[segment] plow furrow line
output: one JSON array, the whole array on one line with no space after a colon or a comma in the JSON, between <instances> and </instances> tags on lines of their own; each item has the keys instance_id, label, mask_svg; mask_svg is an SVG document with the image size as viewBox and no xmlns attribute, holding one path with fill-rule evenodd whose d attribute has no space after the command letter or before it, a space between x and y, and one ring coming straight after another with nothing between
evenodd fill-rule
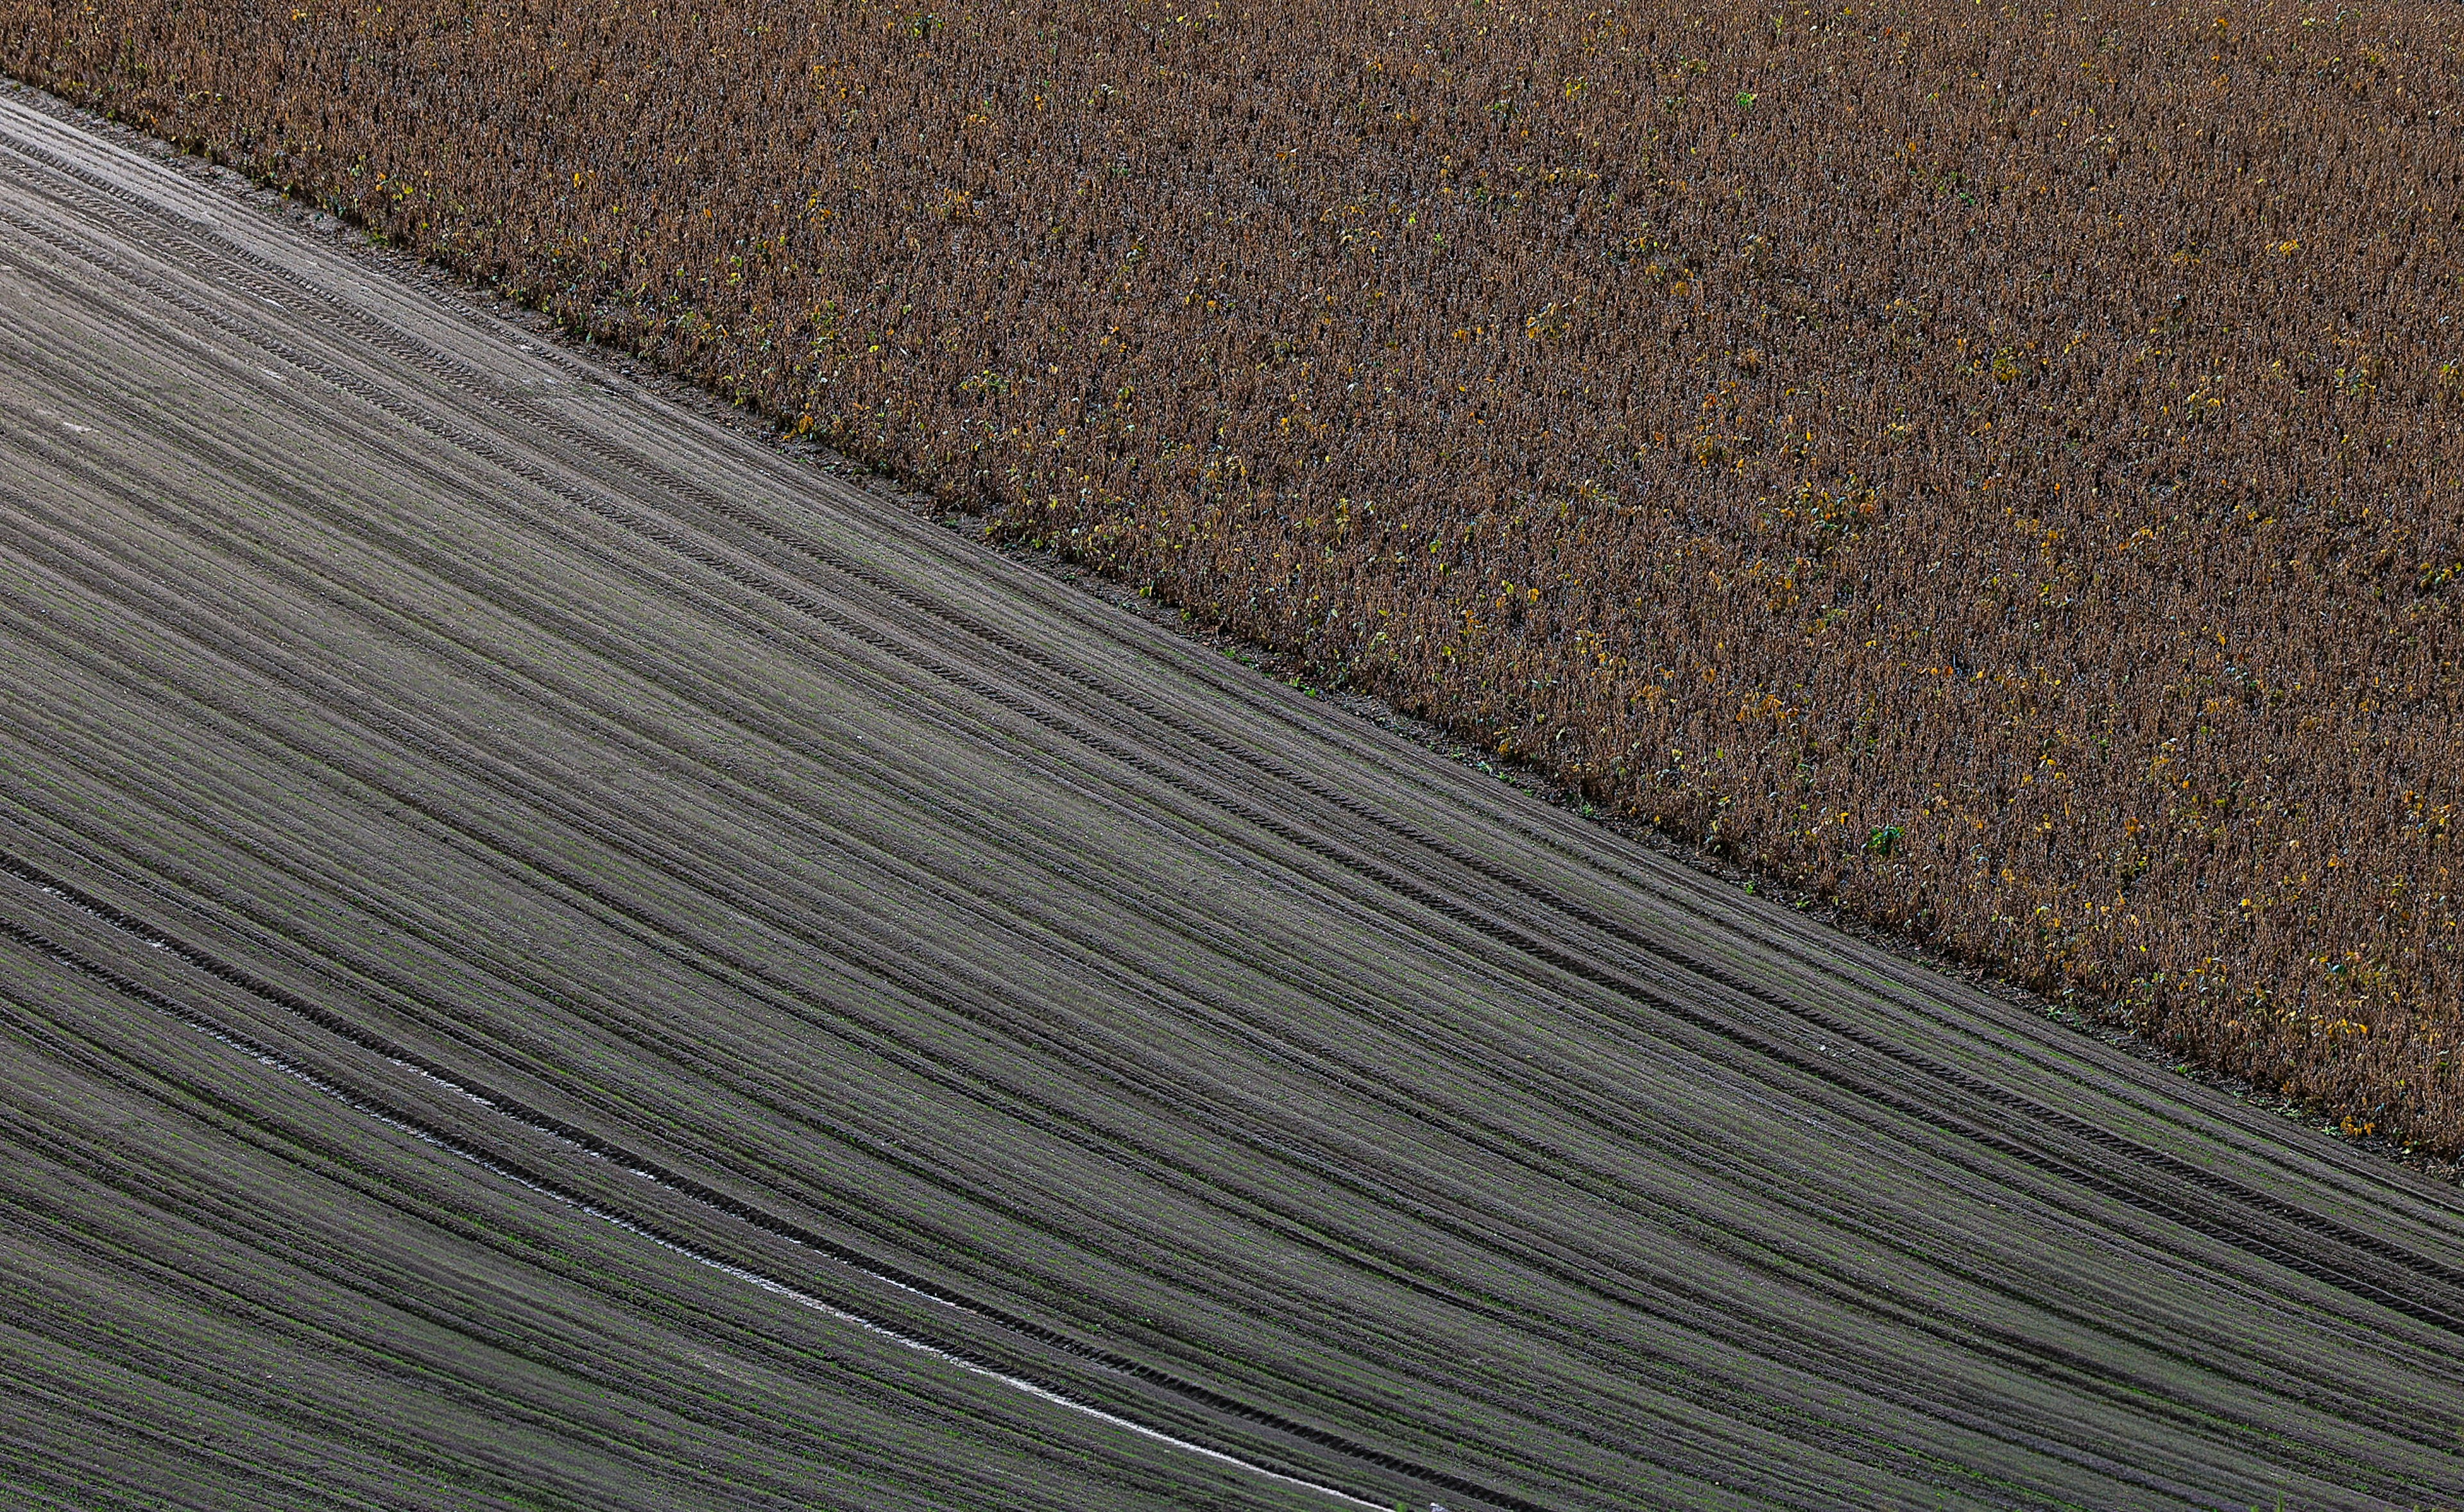
<instances>
[{"instance_id":1,"label":"plow furrow line","mask_svg":"<svg viewBox=\"0 0 2464 1512\"><path fill-rule=\"evenodd\" d=\"M1132 1376L1205 1406L1417 1480L1523 1512L1541 1512L1538 1503L1355 1446L1165 1374L1141 1362L1109 1353L1030 1322L936 1289L933 1283L836 1245L826 1238L664 1168L659 1163L486 1088L465 1085L406 1047L385 1041L222 962L213 960L3 854L0 872L77 908L207 974L418 1073L479 1107L554 1137L723 1215L821 1254L869 1278L974 1316L1116 1373ZM1283 1471L1178 1437L1096 1407L1054 1387L1013 1375L943 1344L915 1338L746 1267L714 1257L635 1215L609 1208L512 1163L510 1157L470 1145L368 1092L329 1082L278 1051L0 915L0 933L351 1107L450 1153L764 1289L1030 1393L1169 1444L1357 1505L1379 1505Z\"/></svg>"}]
</instances>

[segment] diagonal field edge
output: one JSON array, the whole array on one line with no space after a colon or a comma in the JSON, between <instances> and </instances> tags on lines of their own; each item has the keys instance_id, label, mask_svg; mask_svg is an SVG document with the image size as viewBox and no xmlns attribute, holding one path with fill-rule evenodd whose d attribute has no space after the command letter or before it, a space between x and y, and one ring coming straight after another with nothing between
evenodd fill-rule
<instances>
[{"instance_id":1,"label":"diagonal field edge","mask_svg":"<svg viewBox=\"0 0 2464 1512\"><path fill-rule=\"evenodd\" d=\"M781 535L778 527L771 526L758 515L747 513L733 516L791 547L844 572L851 572L875 587L895 595L911 605L944 622L973 630L989 643L1004 645L1008 649L1060 673L1082 686L1092 689L1118 701L1122 705L1177 729L1258 771L1265 773L1302 791L1309 792L1330 803L1426 847L1444 860L1472 868L1515 891L1557 910L1561 915L1623 937L1624 943L1679 968L1695 972L1708 981L1760 999L1805 1021L1827 1026L1836 1038L1859 1043L1858 1033L1824 1017L1794 1006L1765 989L1758 989L1750 982L1742 982L1715 968L1694 960L1682 951L1661 946L1645 937L1635 933L1613 919L1605 920L1578 904L1571 905L1545 888L1510 876L1502 876L1491 867L1401 822L1391 820L1362 806L1354 804L1312 782L1304 775L1291 772L1270 756L1253 754L1237 743L1201 729L1191 728L1184 720L1108 687L1098 678L1083 674L1065 665L1058 664L1046 655L1037 655L1032 647L1022 647L1018 643L1004 641L998 632L956 609L937 603L927 595L905 592L867 573L860 567L850 567L842 560L827 559L821 555L827 549L798 540L790 535ZM2136 1146L2091 1122L2044 1108L2039 1105L2021 1098L2013 1105L2007 1097L1994 1097L1991 1085L1969 1077L1962 1089L1973 1093L1982 1088L1982 1096L2021 1112L2052 1113L2056 1120L2068 1120L2070 1127L2064 1130L2091 1142L2108 1146L2126 1158L2145 1159L2152 1153L2158 1161L2170 1163L2173 1169L2167 1173L2181 1177L2188 1184L2200 1186L2223 1195L2237 1196L2247 1206L2262 1206L2276 1202L2278 1216L2294 1219L2289 1225L2324 1233L2326 1237L2350 1240L2357 1238L2362 1241L2355 1247L2364 1250L2379 1249L2381 1259L2395 1258L2400 1261L2410 1253L2376 1240L2376 1236L2356 1236L2335 1224L2332 1219L2321 1219L2296 1206L2255 1193L2244 1184L2228 1182L2221 1186L2214 1182L2198 1180L2207 1173L2174 1157ZM1038 689L1032 679L1022 679L1026 685L1024 690L1068 704L1074 712L1089 717L1134 740L1137 727L1109 709L1088 711L1050 685ZM572 433L569 428L550 423L545 406L538 406L508 400L499 385L488 385L479 390L501 408L515 413L543 430L552 430L570 439ZM1327 851L1324 856L1400 896L1411 897L1411 893L1395 888L1390 879L1397 874L1381 867L1377 872L1364 871L1358 863L1345 856ZM1436 880L1442 874L1433 867L1415 865L1412 859L1398 859L1397 864L1404 868L1401 877L1406 885L1422 884L1442 885ZM1108 755L1116 754L1099 742L1100 736L1090 737L1086 732L1053 724L1053 729L1072 739ZM1168 749L1158 753L1168 761L1182 763L1181 770L1206 774L1206 764L1201 757L1195 759ZM1914 1070L1941 1075L1945 1069L1924 1057L1895 1057ZM2414 1256L2423 1263L2407 1267L2432 1281L2443 1279L2435 1262ZM1801 961L1805 960L1786 939L1769 941L1775 952L1784 953ZM1825 975L1845 977L1841 973L1824 963L1806 962ZM1512 945L1516 943L1476 922L1465 925ZM1262 795L1255 784L1245 784L1250 790L1250 795L1269 803L1275 801L1271 796ZM1288 713L1277 709L1271 711L1273 716L1290 724L1295 722ZM1481 898L1476 891L1471 895L1472 901L1491 907L1501 900ZM1253 824L1258 822L1256 814L1243 810L1233 810ZM295 284L299 280L293 274L275 268L281 276ZM1894 994L1885 994L1887 1000L1905 1004L1906 1000ZM1699 907L1681 905L1699 916L1706 916ZM2074 1181L2079 1180L2066 1165L2058 1168ZM945 544L939 552L944 560L950 559L950 550ZM455 386L469 393L473 385L456 383ZM260 280L242 280L245 287L255 287ZM612 454L610 448L594 448L604 455ZM561 460L550 453L549 466L557 466ZM1636 995L1631 989L1617 988L1630 997ZM353 321L354 325L364 332L366 322ZM743 550L742 546L731 540L729 549ZM1667 1004L1659 1004L1666 1011L1680 1011ZM1544 935L1548 932L1544 920L1538 927ZM114 219L126 223L129 217L115 215ZM1951 1070L1948 1077L1959 1078L1962 1074ZM711 532L723 539L726 532ZM791 571L787 575L792 581L798 575ZM892 654L898 654L898 647L890 647ZM289 293L288 289L276 289L273 292ZM243 252L253 261L262 261ZM693 516L680 515L681 518L690 520ZM693 492L678 487L675 492ZM2299 1270L2305 1269L2297 1265L2289 1268ZM1946 1085L1958 1085L1957 1080ZM1769 1046L1761 1047L1768 1054ZM2446 1325L2452 1331L2453 1324Z\"/></svg>"},{"instance_id":2,"label":"diagonal field edge","mask_svg":"<svg viewBox=\"0 0 2464 1512\"><path fill-rule=\"evenodd\" d=\"M965 610L933 599L571 423L545 406L501 390L452 356L198 222L179 229L188 237L209 241L220 259L308 296L338 322L533 426L589 450L667 491L1416 845L1541 906L1667 963L1981 1099L2326 1238L2380 1258L2445 1286L2464 1288L2463 1271L1969 1074L1785 997L1714 963L1645 935L1623 923L1395 818L1007 633ZM1518 939L1485 926L1484 917L1450 901L1414 893L1399 873L1366 868L1321 842L1184 781L1145 758L1054 720L961 670L829 610L807 597L785 598L745 570L696 550L673 534L639 520L594 512L745 586L1566 970L1569 959L1517 930ZM2155 1195L2123 1199L2185 1226L2379 1302L2389 1296L2253 1235L2241 1237L2182 1218L2181 1209ZM11 146L112 197L158 211L127 187L90 172L30 142ZM1730 1034L1722 1022L1661 998L1651 1004L1767 1055L1776 1042ZM2403 1303L2390 1303L2419 1320L2464 1334L2464 1317ZM484 449L488 459L570 500L579 492ZM1791 960L1844 981L1845 973L1782 940L1769 942ZM1887 1003L1917 1009L1903 994L1864 984ZM2002 1151L2014 1152L1954 1122L1936 1122ZM1575 970L1595 984L1632 996L1627 989L1588 970ZM364 400L379 402L359 383L320 371ZM2107 1195L2123 1195L2100 1178L2085 1183ZM1874 1095L1844 1078L1828 1077L1842 1087ZM1909 1110L1885 1095L1875 1098L1899 1112ZM381 406L402 418L414 418L393 403ZM2060 1172L2077 1169L2064 1165L2040 1166ZM475 438L451 438L457 445L471 446Z\"/></svg>"}]
</instances>

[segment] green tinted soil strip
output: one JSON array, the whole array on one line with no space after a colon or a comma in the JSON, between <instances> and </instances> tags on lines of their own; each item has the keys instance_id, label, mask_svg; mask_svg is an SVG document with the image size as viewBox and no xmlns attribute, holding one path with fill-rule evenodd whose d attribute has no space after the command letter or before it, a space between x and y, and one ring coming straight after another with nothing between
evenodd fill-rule
<instances>
[{"instance_id":1,"label":"green tinted soil strip","mask_svg":"<svg viewBox=\"0 0 2464 1512\"><path fill-rule=\"evenodd\" d=\"M1011 1387L1163 1443L1355 1505L1378 1508L1380 1504L1161 1432L829 1304L781 1282L709 1255L534 1175L501 1163L498 1156L464 1144L401 1110L321 1078L274 1048L250 1039L0 916L0 933L69 967L361 1113L449 1153L772 1293ZM451 1092L617 1162L636 1175L686 1194L811 1248L827 1242L666 1172L649 1169L639 1158L495 1097L452 1082L421 1064L403 1048L371 1041L305 1004L288 1000L282 1006L435 1081ZM1024 1331L1033 1328L874 1268L831 1247L824 1252L872 1280ZM143 936L143 928L1 856L0 871ZM1390 1464L1384 1468L1504 1507L1534 1507L1532 1503L1440 1474ZM148 937L143 942L259 996L280 999L288 995L239 976L166 939ZM1049 1337L1100 1367L1157 1379L1151 1369ZM1209 1403L1308 1438L1315 1435L1229 1401ZM1372 1460L1384 1457L1337 1444L1329 1448ZM1166 1381L1169 1388L1187 1393L1193 1389Z\"/></svg>"}]
</instances>

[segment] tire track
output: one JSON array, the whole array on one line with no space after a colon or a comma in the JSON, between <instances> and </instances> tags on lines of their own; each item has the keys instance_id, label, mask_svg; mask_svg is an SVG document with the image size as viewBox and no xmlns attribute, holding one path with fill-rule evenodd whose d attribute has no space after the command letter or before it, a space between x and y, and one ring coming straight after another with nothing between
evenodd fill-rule
<instances>
[{"instance_id":1,"label":"tire track","mask_svg":"<svg viewBox=\"0 0 2464 1512\"><path fill-rule=\"evenodd\" d=\"M0 872L64 900L154 948L358 1045L413 1069L500 1116L553 1136L712 1210L822 1255L861 1273L1116 1373L1136 1378L1205 1406L1443 1490L1530 1512L1539 1506L1441 1473L1431 1474L1291 1423L1029 1322L941 1292L922 1276L905 1277L788 1220L717 1192L640 1154L485 1087L458 1084L415 1054L170 939L148 935L144 926L0 854ZM1167 1444L1357 1506L1379 1505L1297 1475L1173 1435L1082 1400L1060 1388L1016 1375L948 1344L918 1338L741 1264L713 1256L648 1217L568 1187L502 1151L474 1145L366 1089L329 1080L290 1056L0 914L0 937L6 937L349 1107L489 1172L772 1293L1036 1396Z\"/></svg>"}]
</instances>

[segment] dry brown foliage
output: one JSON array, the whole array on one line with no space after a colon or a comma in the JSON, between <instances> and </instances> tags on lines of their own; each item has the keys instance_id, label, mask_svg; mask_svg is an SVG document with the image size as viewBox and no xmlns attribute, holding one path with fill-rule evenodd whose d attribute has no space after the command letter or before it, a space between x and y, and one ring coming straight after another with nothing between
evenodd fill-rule
<instances>
[{"instance_id":1,"label":"dry brown foliage","mask_svg":"<svg viewBox=\"0 0 2464 1512\"><path fill-rule=\"evenodd\" d=\"M439 0L200 7L165 0L0 0L0 62L302 191L917 480L1239 630L1574 778L1595 800L1702 838L2033 981L2112 995L2180 1049L2437 1149L2464 1147L2454 852L2464 576L2456 120L2454 13L2425 5L1611 7L1437 3L917 6Z\"/></svg>"}]
</instances>

